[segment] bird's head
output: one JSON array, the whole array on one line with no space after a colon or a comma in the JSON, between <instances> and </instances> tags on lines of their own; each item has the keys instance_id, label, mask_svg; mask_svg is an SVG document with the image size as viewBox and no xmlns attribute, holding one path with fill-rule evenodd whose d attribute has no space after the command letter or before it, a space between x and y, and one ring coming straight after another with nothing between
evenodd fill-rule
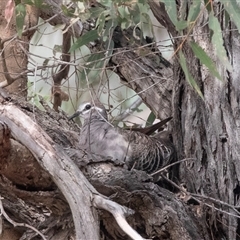
<instances>
[{"instance_id":1,"label":"bird's head","mask_svg":"<svg viewBox=\"0 0 240 240\"><path fill-rule=\"evenodd\" d=\"M101 118L107 119L107 114L106 110L103 105L99 102L93 101L95 102L86 102L82 103L74 114L68 118L70 120L78 116L80 116L86 119L91 118L89 117L93 115L95 116L99 116Z\"/></svg>"}]
</instances>

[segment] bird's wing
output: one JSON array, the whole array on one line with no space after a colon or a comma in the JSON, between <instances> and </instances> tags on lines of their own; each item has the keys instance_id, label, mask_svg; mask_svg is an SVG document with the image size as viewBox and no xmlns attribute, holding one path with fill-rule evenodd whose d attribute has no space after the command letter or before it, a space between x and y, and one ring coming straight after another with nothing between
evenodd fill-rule
<instances>
[{"instance_id":1,"label":"bird's wing","mask_svg":"<svg viewBox=\"0 0 240 240\"><path fill-rule=\"evenodd\" d=\"M128 160L127 164L129 168L133 168L145 171L149 173L152 173L156 171L174 161L175 149L172 143L167 139L156 138L148 136L139 132L122 130L122 134L126 136L132 151L132 155Z\"/></svg>"},{"instance_id":2,"label":"bird's wing","mask_svg":"<svg viewBox=\"0 0 240 240\"><path fill-rule=\"evenodd\" d=\"M168 117L170 118L167 118L155 124L154 124L151 126L143 128L127 127L123 129L128 130L135 131L143 133L147 135L150 135L156 131L156 130L161 131L163 130L163 126L172 119L172 117Z\"/></svg>"}]
</instances>

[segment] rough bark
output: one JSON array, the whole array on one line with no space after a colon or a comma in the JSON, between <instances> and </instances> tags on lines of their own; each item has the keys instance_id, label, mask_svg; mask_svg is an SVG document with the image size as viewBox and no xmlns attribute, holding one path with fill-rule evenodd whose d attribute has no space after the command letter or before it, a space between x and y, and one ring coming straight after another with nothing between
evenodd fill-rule
<instances>
[{"instance_id":1,"label":"rough bark","mask_svg":"<svg viewBox=\"0 0 240 240\"><path fill-rule=\"evenodd\" d=\"M27 148L34 156L43 169L50 175L69 203L70 207L72 210L73 218L75 222L76 236L77 239L98 239L98 230L97 219L95 215L90 214L94 212L90 205L92 197L91 196L94 192L94 188L83 179L81 179L81 174L71 162L64 162L68 157L63 151L61 147L53 142L53 140L47 136L43 130L39 127L28 117L11 104L5 106L1 104L1 121L5 123L10 130L12 136L26 146ZM19 182L14 171L11 173L7 172L13 182ZM29 186L29 182L28 186L25 190L28 192L27 190L32 187L37 189L43 186ZM38 199L29 199L34 204L38 203ZM46 199L46 198L41 200L40 204L44 204ZM50 185L43 190L48 190L48 188L52 187L52 182ZM25 164L23 168L18 172L25 171ZM75 183L72 178L80 180ZM83 189L79 184L79 183L83 184ZM80 207L81 211L76 210ZM81 188L81 194L78 193ZM59 215L69 212L69 208L68 211L61 214ZM53 214L56 211L51 210ZM31 112L31 108L27 110ZM9 162L7 158L5 162ZM34 171L33 167L30 171ZM40 208L42 212L44 209ZM63 197L60 198L64 201ZM51 206L52 209L55 206ZM4 169L3 171L2 170L4 176Z\"/></svg>"},{"instance_id":2,"label":"rough bark","mask_svg":"<svg viewBox=\"0 0 240 240\"><path fill-rule=\"evenodd\" d=\"M117 66L117 72L121 77L122 81L129 87L136 91L143 100L151 109L158 118L163 119L172 116L172 105L171 101L172 97L173 79L173 73L171 63L164 59L159 51L153 50L151 45L149 48L146 47L144 56L141 52L132 50L136 46L144 44L133 37L131 28L127 33L117 29L114 34L113 39L117 48L111 60L113 64ZM122 51L122 49L127 49L127 51ZM129 41L131 42L131 46L129 46Z\"/></svg>"},{"instance_id":3,"label":"rough bark","mask_svg":"<svg viewBox=\"0 0 240 240\"><path fill-rule=\"evenodd\" d=\"M151 178L141 171L129 171L108 161L95 163L72 158L82 170L98 192L93 188L64 152L64 150L71 152L70 148L77 149L78 145L73 130L76 126L69 126L64 116L47 109L44 114L25 102L6 102L2 100L0 108L0 120L5 126L1 128L7 133L11 132L11 137L27 148L33 155L26 159L24 164L17 166L20 172L25 170L26 162L35 165L39 164L44 172L49 175L56 185L49 181L49 186L42 186L42 182L27 182L27 186L15 184L18 180L14 167L12 174L8 168L6 177L3 168L1 172L1 196L4 197L3 204L5 211L17 222L28 223L44 233L47 239L65 239L65 236L74 234L69 206L70 206L75 224L75 229L77 234L76 239L98 239L98 228L96 211L91 205L92 200L95 207L99 207L93 195L100 196L101 193L122 205L132 209L135 213L127 218L131 226L142 235L142 237L159 239L163 238L174 239L178 236L182 239L204 239L201 230L196 223L196 219L190 212L186 205L172 193L151 183ZM126 235L116 224L114 218L105 211L99 211L100 224L102 235L107 239L128 239ZM20 228L23 235L22 239L30 239L37 234ZM1 144L5 142L9 134L4 135L2 130ZM39 168L32 168L31 171L39 175ZM5 162L9 163L10 155L5 154ZM0 147L6 151L11 151L12 145L8 148ZM91 212L96 212L91 220ZM47 131L48 135L43 129Z\"/></svg>"},{"instance_id":4,"label":"rough bark","mask_svg":"<svg viewBox=\"0 0 240 240\"><path fill-rule=\"evenodd\" d=\"M171 98L162 92L158 99L164 98L158 102L160 102L167 97L167 101L171 107L173 116L173 139L178 151L179 158L192 158L196 160L181 164L181 180L187 188L188 191L201 195L210 202L215 210L206 210L202 219L208 223L208 233L215 239L225 238L230 239L239 239L238 201L239 197L239 171L240 165L238 160L240 152L239 146L239 86L238 82L239 76L239 48L238 43L239 33L228 31L234 28L232 23L226 26L222 24L224 32L225 47L230 59L233 68L233 72L229 72L215 56L215 50L211 43L210 32L207 22L208 21L206 11L202 15L198 20L193 30L193 39L213 58L217 65L220 73L223 78L223 82L215 79L195 57L187 42L182 47L188 62L188 66L192 75L197 82L204 96L204 102L198 95L189 85L185 79L176 60L173 64L173 68L172 84L168 85L172 92ZM155 84L158 75L153 78L148 70L148 64L141 63L135 53L122 53L112 59L115 65L119 66L122 60L128 64L122 65L118 69L130 87L136 91L141 93L140 95L155 113L155 107L151 105L153 101L151 97L145 97L146 83L152 81L151 84ZM174 37L176 32L169 23L167 18L162 19L158 16L167 16L163 5L155 1L149 1L149 4L155 16L169 31ZM148 73L143 82L136 80L142 84L133 83L132 73L135 80L138 77L134 74L138 71ZM221 11L221 5L216 5L214 9L217 13ZM176 50L182 42L175 40L174 45ZM221 23L225 20L224 11L219 17ZM223 202L232 206L230 208L223 204ZM179 1L179 5L182 6L184 1ZM162 113L157 110L159 118ZM138 63L133 69L133 63ZM181 15L180 8L178 14ZM206 235L206 240L210 237ZM161 75L165 74L162 70ZM154 96L154 93L148 95ZM187 16L187 12L183 13ZM237 205L235 209L233 205Z\"/></svg>"},{"instance_id":5,"label":"rough bark","mask_svg":"<svg viewBox=\"0 0 240 240\"><path fill-rule=\"evenodd\" d=\"M222 82L215 78L202 66L198 60L193 58L193 55L187 44L185 50L188 57L188 64L204 95L204 102L199 98L196 93L187 87L185 82L183 82L184 90L181 94L180 101L181 132L182 138L182 155L185 157L193 157L197 160L192 164L182 164L182 178L189 190L217 199L232 205L238 205L238 201L235 201L234 190L239 184L239 175L240 165L238 160L240 156L240 150L238 146L240 142L238 126L239 118L239 97L239 85L235 83L238 82L239 74L235 69L238 69L239 58L237 54L238 45L236 40L239 36L239 33L230 34L226 33L224 37L227 51L230 57L231 64L234 70L233 72L229 72L215 56L215 50L210 41L209 31L208 24L201 28L208 20L205 13L203 14L196 25L194 33L197 33L194 38L205 50L215 61L224 82ZM218 213L214 217L216 225L209 221L210 229L215 238L226 237L229 239L239 239L239 221L236 215L232 216L230 214L239 213L228 209L228 214L222 214ZM231 23L226 29L222 23L224 33L233 27ZM225 17L223 12L218 19L223 22ZM221 6L216 6L215 10L220 12ZM214 205L221 208L221 205ZM196 180L195 176L198 176Z\"/></svg>"},{"instance_id":6,"label":"rough bark","mask_svg":"<svg viewBox=\"0 0 240 240\"><path fill-rule=\"evenodd\" d=\"M212 77L194 56L186 42L182 48L188 59L188 65L204 95L204 102L188 84L176 60L171 66L158 55L150 50L144 57L136 51L118 52L112 59L112 63L118 66L118 72L126 83L137 92L160 119L173 116L173 139L178 151L179 158L192 158L197 160L181 164L181 180L188 191L195 193L192 197L184 190L182 194L178 196L152 183L150 177L139 171L129 171L109 161L96 163L87 161L77 154L73 155L71 149L78 149L78 138L76 133L80 130L66 122L66 117L51 111L45 106L47 112L43 113L24 102L9 102L2 100L0 104L1 114L0 145L1 168L0 188L4 208L14 221L28 223L40 230L50 239L63 239L74 235L73 219L78 239L98 238L98 226L104 239L127 239L126 235L117 225L113 217L107 212L103 210L96 211L97 203L93 196L102 194L124 206L134 210L135 214L128 216L127 220L136 231L146 238L163 239L239 239L239 227L238 212L234 205L238 205L239 193L239 165L238 160L240 156L239 143L239 73L238 68L239 59L238 32L227 31L224 36L226 46L234 71L230 73L215 59L225 81L220 82ZM210 56L214 57L214 50L210 42L208 25L201 26L207 21L204 14L196 26L194 40L202 45ZM177 34L167 15L163 5L155 1L148 1L154 14L173 36ZM30 239L37 234L20 227L19 231L23 239ZM23 112L32 118L26 118L29 124L25 126L10 110L19 111L17 116L22 116ZM42 15L52 16L51 9L60 10L56 0L52 8ZM124 43L124 41L116 41L120 34L116 32L115 44ZM80 168L90 182L90 184L76 166ZM66 153L67 151L76 165L73 164ZM176 50L179 43L176 39L174 46ZM86 205L81 207L83 197ZM204 205L199 201L204 198ZM229 30L234 27L230 23ZM89 222L84 220L89 217ZM222 211L216 211L218 207ZM74 129L75 133L69 131Z\"/></svg>"}]
</instances>

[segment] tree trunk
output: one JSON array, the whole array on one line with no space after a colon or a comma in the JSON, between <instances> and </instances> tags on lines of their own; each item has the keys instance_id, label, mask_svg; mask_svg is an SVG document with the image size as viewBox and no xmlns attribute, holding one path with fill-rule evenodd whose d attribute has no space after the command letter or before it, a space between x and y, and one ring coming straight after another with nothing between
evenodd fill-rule
<instances>
[{"instance_id":1,"label":"tree trunk","mask_svg":"<svg viewBox=\"0 0 240 240\"><path fill-rule=\"evenodd\" d=\"M66 239L75 235L76 239L118 239L126 239L130 236L135 239L142 239L134 231L132 236L122 224L124 220L119 221L119 216L126 214L129 224L144 238L165 239L239 239L238 212L234 206L238 204L240 171L238 162L240 151L238 147L240 141L238 132L239 116L238 57L238 39L240 35L236 32L226 31L224 36L226 50L229 54L234 71L229 72L215 59L224 81L215 80L195 57L186 42L182 48L188 62L188 66L204 96L204 102L199 96L187 83L176 58L172 65L157 54L149 54L144 57L131 49L114 55L110 63L118 66L117 70L125 83L137 92L160 120L173 115L173 120L170 128L173 133L173 140L177 149L179 159L188 158L180 167L181 194L175 194L151 182L152 178L140 171L129 171L115 162L102 160L94 162L86 158L78 147L78 127L68 122L66 116L52 111L45 106L44 114L27 103L4 97L0 99L0 185L3 208L13 221L25 224L15 224L22 239L32 239L38 234L32 230L25 231L27 223L44 234L47 239ZM174 37L177 33L163 5L153 1L148 2L158 21L166 27ZM193 33L198 33L193 37L206 51L210 56L215 56L210 40L208 25L198 28L196 23ZM48 17L54 15L54 9L59 9L58 1L52 1L52 9L43 9L40 15ZM117 45L124 46L124 41L119 41L121 34L117 30L113 39ZM123 206L109 205L109 200L112 200ZM176 39L174 45L176 50L181 42ZM63 15L59 14L61 21L69 21ZM199 22L206 22L204 13ZM9 219L5 214L4 227ZM228 30L234 27L230 25Z\"/></svg>"},{"instance_id":2,"label":"tree trunk","mask_svg":"<svg viewBox=\"0 0 240 240\"><path fill-rule=\"evenodd\" d=\"M48 108L44 114L26 103L15 103L18 107L2 100L0 108L1 134L1 170L2 178L0 182L1 188L1 195L4 199L3 204L5 211L12 216L13 221L30 225L44 233L46 239L67 239L63 236L73 236L72 221L68 205L70 206L75 224L76 239L98 239L98 218L92 205L98 208L106 208L98 200L97 196L101 197L101 193L122 205L130 207L132 210L123 207L125 214L132 215L128 219L129 223L144 236L148 238L154 236L172 239L197 239L204 238L197 224L196 219L174 194L151 183L151 178L142 172L125 170L121 165L104 160L96 163L84 161L84 154L79 157L80 150L73 131L66 130L71 128L65 124L66 117L55 113ZM100 214L102 235L107 239L128 239L126 235L116 224L113 218L104 210ZM77 159L71 154L73 160L82 170L98 192L86 180L64 152L64 148L68 152L77 148ZM19 147L26 157L20 166L16 161L17 157L21 159L21 155L8 152L13 150L13 138L19 141ZM23 234L22 239L31 239L37 234L33 231L18 230ZM23 178L24 174L20 174L21 180L9 159L15 159L18 172L25 172L26 179ZM45 179L49 179L50 176L65 196L65 199L50 179L44 184ZM49 134L51 138L47 135L41 127L32 121L34 117ZM11 165L11 170L4 166ZM27 152L30 150L34 157ZM109 212L112 208L106 207ZM25 166L30 166L28 171ZM91 212L94 216L91 220ZM31 205L32 211L28 210ZM116 215L119 216L119 209ZM51 139L55 139L55 144ZM30 119L26 114L32 117ZM34 179L31 183L30 179Z\"/></svg>"},{"instance_id":3,"label":"tree trunk","mask_svg":"<svg viewBox=\"0 0 240 240\"><path fill-rule=\"evenodd\" d=\"M230 239L239 239L238 214L237 202L239 194L239 170L240 165L238 162L240 151L238 146L239 142L238 124L239 120L239 104L238 67L238 41L239 33L235 31L230 34L227 30L224 36L226 50L232 61L233 72L229 72L215 56L210 37L208 25L199 28L198 25L208 21L207 14L202 14L193 30L193 39L206 51L208 55L214 58L223 81L213 77L194 55L190 47L187 43L182 46L190 71L200 88L204 96L204 101L187 82L176 58L173 64L173 76L169 77L168 72L161 65L151 68L155 63L138 57L135 52L119 53L112 58L113 63L117 65L122 78L132 89L136 91L159 118L164 117L172 111L173 117L172 125L173 139L178 152L179 159L190 159L181 164L181 183L185 185L187 190L200 200L207 200L205 207L200 205L202 209L201 213L202 225L206 221L208 225L208 233L215 239L225 238ZM165 9L164 5L153 1L148 2L156 18L168 29L172 36L176 36L176 31L171 22ZM177 50L182 40L175 39L174 46ZM158 83L159 75L166 82ZM225 30L235 28L231 24ZM155 85L153 89L148 89L150 85ZM137 76L149 75L143 78ZM129 64L120 64L125 61ZM140 79L135 82L131 79ZM221 20L225 18L223 13Z\"/></svg>"},{"instance_id":4,"label":"tree trunk","mask_svg":"<svg viewBox=\"0 0 240 240\"><path fill-rule=\"evenodd\" d=\"M223 79L222 82L212 76L194 55L187 43L184 44L183 48L190 71L200 88L204 96L204 102L199 96L189 85L185 79L178 65L177 60L175 63L173 79L173 115L174 119L173 134L174 142L181 158L193 158L194 160L181 164L181 180L186 186L189 191L203 196L211 206L205 213L206 220L209 225L209 231L213 239L227 238L228 239L239 239L238 210L233 206L238 205L240 163L239 165L240 150L239 146L240 142L239 133L239 73L238 68L239 60L239 46L238 42L239 34L237 30L232 32L235 27L232 23L223 28L223 36L227 53L229 57L233 70L232 72L227 71L226 67L216 58L215 50L211 42L211 36L207 21L207 14L202 14L193 28L193 38L206 52L210 56L215 60L219 72ZM152 1L148 1L156 18L165 14L165 9L160 5ZM175 37L175 33L171 28L171 24L165 22L161 22L170 32ZM224 26L225 12L222 12L219 18L221 26ZM217 5L214 11L218 12L221 11L221 5ZM177 39L174 46L176 50L180 43ZM182 6L184 1L178 2Z\"/></svg>"}]
</instances>

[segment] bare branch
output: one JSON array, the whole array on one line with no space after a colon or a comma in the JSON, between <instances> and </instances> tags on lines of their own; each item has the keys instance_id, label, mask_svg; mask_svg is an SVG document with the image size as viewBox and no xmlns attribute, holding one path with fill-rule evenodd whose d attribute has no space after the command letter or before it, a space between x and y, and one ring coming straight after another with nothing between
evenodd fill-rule
<instances>
[{"instance_id":1,"label":"bare branch","mask_svg":"<svg viewBox=\"0 0 240 240\"><path fill-rule=\"evenodd\" d=\"M12 220L7 214L4 209L2 203L2 199L4 198L0 197L0 215L3 215L7 221L11 223L14 227L24 227L28 228L32 230L42 237L43 240L47 240L42 233L35 228L31 226L28 224L22 223L18 223ZM1 235L1 230L0 233Z\"/></svg>"},{"instance_id":2,"label":"bare branch","mask_svg":"<svg viewBox=\"0 0 240 240\"><path fill-rule=\"evenodd\" d=\"M114 119L115 122L119 122L123 120L129 116L134 112L136 108L140 106L142 103L142 99L140 98L138 98L131 106L115 118Z\"/></svg>"},{"instance_id":3,"label":"bare branch","mask_svg":"<svg viewBox=\"0 0 240 240\"><path fill-rule=\"evenodd\" d=\"M75 225L77 239L98 239L99 235L99 227L95 212L91 205L92 193L98 194L94 187L90 184L77 167L66 154L61 147L57 146L53 141L33 119L32 119L21 111L16 106L10 105L0 105L0 120L6 123L11 130L11 134L30 150L42 167L48 172L67 200L71 209ZM76 209L81 209L81 211L76 211Z\"/></svg>"},{"instance_id":4,"label":"bare branch","mask_svg":"<svg viewBox=\"0 0 240 240\"><path fill-rule=\"evenodd\" d=\"M98 208L103 209L111 213L114 217L120 228L129 236L133 239L139 240L143 240L144 238L141 237L127 222L125 218L126 215L134 214L134 211L126 207L122 206L117 203L107 199L99 195L95 195L93 198L93 205Z\"/></svg>"},{"instance_id":5,"label":"bare branch","mask_svg":"<svg viewBox=\"0 0 240 240\"><path fill-rule=\"evenodd\" d=\"M194 158L186 158L181 160L180 160L170 164L151 174L150 175L150 176L154 176L155 175L163 172L167 169L177 164L187 161L192 160L197 160Z\"/></svg>"}]
</instances>

